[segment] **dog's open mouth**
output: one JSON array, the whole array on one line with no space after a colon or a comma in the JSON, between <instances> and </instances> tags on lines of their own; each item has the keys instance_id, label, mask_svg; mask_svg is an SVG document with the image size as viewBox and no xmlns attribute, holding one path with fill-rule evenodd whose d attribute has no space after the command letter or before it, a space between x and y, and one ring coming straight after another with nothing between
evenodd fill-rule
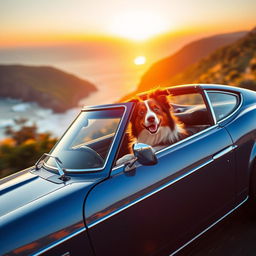
<instances>
[{"instance_id":1,"label":"dog's open mouth","mask_svg":"<svg viewBox=\"0 0 256 256\"><path fill-rule=\"evenodd\" d=\"M158 125L156 124L152 124L146 127L146 128L149 132L153 134L157 132L158 130Z\"/></svg>"}]
</instances>

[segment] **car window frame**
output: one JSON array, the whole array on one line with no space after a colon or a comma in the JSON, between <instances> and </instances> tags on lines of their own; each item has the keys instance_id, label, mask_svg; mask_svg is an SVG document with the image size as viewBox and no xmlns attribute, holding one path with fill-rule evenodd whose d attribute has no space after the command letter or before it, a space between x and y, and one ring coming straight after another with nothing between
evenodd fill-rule
<instances>
[{"instance_id":1,"label":"car window frame","mask_svg":"<svg viewBox=\"0 0 256 256\"><path fill-rule=\"evenodd\" d=\"M241 94L239 93L232 92L221 90L207 89L203 89L203 87L201 92L200 92L203 98L208 112L211 116L212 122L211 126L205 129L186 138L181 140L162 149L156 152L156 156L161 153L172 148L181 144L182 143L199 136L217 127L223 122L228 119L232 116L239 110L242 105L243 99ZM219 92L234 95L237 97L238 97L239 103L235 109L226 117L218 121L217 120L207 92Z\"/></svg>"},{"instance_id":2,"label":"car window frame","mask_svg":"<svg viewBox=\"0 0 256 256\"><path fill-rule=\"evenodd\" d=\"M109 149L108 154L105 161L103 166L98 168L94 168L86 169L87 168L81 169L65 169L66 174L80 173L84 173L99 172L103 171L106 167L109 161L110 156L113 150L113 147L116 142L117 137L120 132L120 130L123 125L124 119L127 113L128 109L126 105L124 104L112 104L114 105L98 106L89 106L82 109L81 112L91 111L106 110L116 108L122 108L125 110L124 111L121 118L117 128L111 145ZM50 170L59 171L56 167L48 165L44 163L45 168ZM70 128L76 120L78 118L76 118L67 129L63 135L61 137L58 142L63 138L66 133ZM56 144L52 150L49 152L51 153L57 144Z\"/></svg>"},{"instance_id":3,"label":"car window frame","mask_svg":"<svg viewBox=\"0 0 256 256\"><path fill-rule=\"evenodd\" d=\"M206 89L205 91L204 89L208 102L208 103L211 109L212 114L216 124L220 124L228 119L232 116L239 110L242 105L243 101L243 98L241 93L228 91L222 90ZM217 119L211 102L209 97L208 93L217 93L226 94L234 96L238 99L238 102L235 107L232 111L232 112L228 114L228 115L221 119L217 121Z\"/></svg>"}]
</instances>

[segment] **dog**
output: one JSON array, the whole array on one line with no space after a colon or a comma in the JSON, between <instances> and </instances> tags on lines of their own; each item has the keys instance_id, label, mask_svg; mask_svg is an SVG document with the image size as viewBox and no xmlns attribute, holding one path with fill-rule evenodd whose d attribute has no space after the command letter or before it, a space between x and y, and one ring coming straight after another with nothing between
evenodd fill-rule
<instances>
[{"instance_id":1,"label":"dog","mask_svg":"<svg viewBox=\"0 0 256 256\"><path fill-rule=\"evenodd\" d=\"M169 100L169 93L165 90L158 89L140 97L135 98L129 101L136 103L135 108L133 114L131 118L130 130L130 134L128 139L125 143L129 150L129 154L127 154L117 160L116 164L119 165L131 160L135 157L132 153L131 145L136 142L150 145L155 152L178 141L184 138L188 135L183 123L179 121L177 117L176 118L172 112L172 106Z\"/></svg>"}]
</instances>

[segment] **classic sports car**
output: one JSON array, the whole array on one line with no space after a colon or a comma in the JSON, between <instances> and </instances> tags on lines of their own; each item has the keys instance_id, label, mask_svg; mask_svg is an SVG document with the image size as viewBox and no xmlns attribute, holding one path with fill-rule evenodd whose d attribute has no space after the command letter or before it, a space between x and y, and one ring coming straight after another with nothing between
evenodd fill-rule
<instances>
[{"instance_id":1,"label":"classic sports car","mask_svg":"<svg viewBox=\"0 0 256 256\"><path fill-rule=\"evenodd\" d=\"M241 205L251 196L256 196L256 92L228 86L212 85L184 85L165 89L172 95L172 105L174 114L184 123L186 129L193 132L187 137L154 153L150 146L140 143L133 146L135 160L116 166L116 162L124 153L124 140L135 103L131 102L119 104L85 107L77 118L49 154L45 154L34 166L11 176L5 178L0 181L0 235L1 239L0 255L119 255L172 255L176 253L224 218Z\"/></svg>"}]
</instances>

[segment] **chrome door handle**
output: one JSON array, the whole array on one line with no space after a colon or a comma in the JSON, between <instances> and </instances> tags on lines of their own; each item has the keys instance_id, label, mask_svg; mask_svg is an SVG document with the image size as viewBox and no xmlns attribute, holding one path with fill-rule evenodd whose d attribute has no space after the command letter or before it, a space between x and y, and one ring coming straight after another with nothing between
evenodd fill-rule
<instances>
[{"instance_id":1,"label":"chrome door handle","mask_svg":"<svg viewBox=\"0 0 256 256\"><path fill-rule=\"evenodd\" d=\"M230 152L236 148L238 146L236 145L232 145L222 150L214 155L213 155L212 159L213 157L213 160L215 160Z\"/></svg>"}]
</instances>

